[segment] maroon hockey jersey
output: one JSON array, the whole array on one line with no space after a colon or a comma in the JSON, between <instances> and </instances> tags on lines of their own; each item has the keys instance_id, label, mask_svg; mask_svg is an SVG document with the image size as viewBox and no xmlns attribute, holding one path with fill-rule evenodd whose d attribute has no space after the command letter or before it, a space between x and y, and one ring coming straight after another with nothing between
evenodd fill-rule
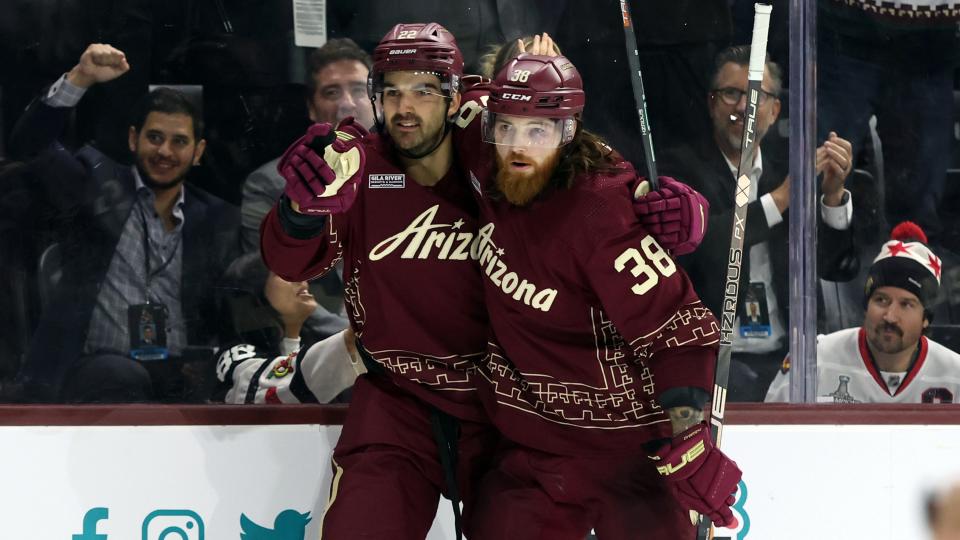
<instances>
[{"instance_id":1,"label":"maroon hockey jersey","mask_svg":"<svg viewBox=\"0 0 960 540\"><path fill-rule=\"evenodd\" d=\"M480 123L469 102L463 106L455 139L460 160L480 202L480 226L475 251L484 277L485 297L493 334L477 388L492 420L507 437L522 444L559 454L583 456L639 452L646 441L671 435L670 422L656 399L666 389L684 385L711 389L720 328L711 312L701 303L685 273L641 226L633 213L629 186L636 173L626 161L613 173L577 179L572 189L547 191L527 207L518 208L492 193L492 149L480 153ZM483 91L466 95L479 105Z\"/></svg>"},{"instance_id":2,"label":"maroon hockey jersey","mask_svg":"<svg viewBox=\"0 0 960 540\"><path fill-rule=\"evenodd\" d=\"M346 213L330 215L323 235L309 240L294 239L283 231L274 207L264 220L261 232L261 250L267 266L286 280L312 279L330 270L338 259L344 259L343 279L349 320L364 347L397 384L445 412L464 419L479 420L486 419L475 392L474 374L486 346L487 322L479 271L469 252L476 233L476 204L456 167L434 187L424 187L407 177L394 159L389 140L372 134L365 142L366 163L356 201Z\"/></svg>"}]
</instances>

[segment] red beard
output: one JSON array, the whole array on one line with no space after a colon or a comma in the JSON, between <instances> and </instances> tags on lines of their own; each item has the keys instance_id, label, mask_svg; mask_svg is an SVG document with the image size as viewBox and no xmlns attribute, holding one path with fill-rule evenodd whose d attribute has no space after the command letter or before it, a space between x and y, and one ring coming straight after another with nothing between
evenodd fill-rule
<instances>
[{"instance_id":1,"label":"red beard","mask_svg":"<svg viewBox=\"0 0 960 540\"><path fill-rule=\"evenodd\" d=\"M499 153L495 153L496 158L497 170L495 181L498 189L510 203L519 206L525 206L542 192L552 177L560 158L560 152L555 152L542 164L532 163L528 171L521 172L509 170L509 163L516 160L530 164L531 160L518 153L510 152L504 159Z\"/></svg>"}]
</instances>

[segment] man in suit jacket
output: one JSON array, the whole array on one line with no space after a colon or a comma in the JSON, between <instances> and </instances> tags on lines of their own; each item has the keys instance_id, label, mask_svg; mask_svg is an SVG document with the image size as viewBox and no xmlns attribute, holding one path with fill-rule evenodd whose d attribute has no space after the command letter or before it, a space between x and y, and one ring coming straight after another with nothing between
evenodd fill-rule
<instances>
[{"instance_id":1,"label":"man in suit jacket","mask_svg":"<svg viewBox=\"0 0 960 540\"><path fill-rule=\"evenodd\" d=\"M786 176L787 164L761 151L764 136L777 119L780 109L781 71L775 63L767 61L757 115L757 142L755 158L749 173L753 182L749 200L744 248L750 254L743 259L729 398L738 401L760 401L787 352L789 324L788 253L789 228L786 213L789 206L790 177ZM661 173L684 179L710 202L707 235L697 251L680 260L705 304L718 315L721 311L734 209L734 192L745 114L749 45L727 48L718 55L710 92L707 97L713 131L688 146L671 149L661 156ZM849 192L844 189L844 182L852 167L851 144L833 133L816 151L816 170L822 174L818 247L821 278L846 281L854 277L857 268L849 268L854 248L851 228L852 206ZM751 310L760 312L751 319Z\"/></svg>"},{"instance_id":2,"label":"man in suit jacket","mask_svg":"<svg viewBox=\"0 0 960 540\"><path fill-rule=\"evenodd\" d=\"M133 167L119 165L88 144L73 155L56 141L73 107L90 86L115 79L131 69L123 53L109 45L93 44L87 48L76 65L28 107L11 136L11 149L19 158L33 158L46 202L57 207L58 242L64 274L41 315L21 376L29 400L114 401L177 400L189 391L180 360L191 346L214 345L217 325L214 289L223 271L238 252L239 214L234 206L183 182L192 167L198 163L205 149L200 113L181 93L165 88L154 90L139 102L127 137L136 161Z\"/></svg>"}]
</instances>

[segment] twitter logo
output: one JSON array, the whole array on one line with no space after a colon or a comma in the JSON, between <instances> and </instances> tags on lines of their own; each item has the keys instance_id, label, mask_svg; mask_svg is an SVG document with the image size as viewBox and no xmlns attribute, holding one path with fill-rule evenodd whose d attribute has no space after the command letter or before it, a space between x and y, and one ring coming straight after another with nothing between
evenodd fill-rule
<instances>
[{"instance_id":1,"label":"twitter logo","mask_svg":"<svg viewBox=\"0 0 960 540\"><path fill-rule=\"evenodd\" d=\"M305 540L306 525L311 521L310 512L302 514L290 508L279 513L274 521L273 529L268 528L258 525L241 513L240 519L241 531L240 540Z\"/></svg>"}]
</instances>

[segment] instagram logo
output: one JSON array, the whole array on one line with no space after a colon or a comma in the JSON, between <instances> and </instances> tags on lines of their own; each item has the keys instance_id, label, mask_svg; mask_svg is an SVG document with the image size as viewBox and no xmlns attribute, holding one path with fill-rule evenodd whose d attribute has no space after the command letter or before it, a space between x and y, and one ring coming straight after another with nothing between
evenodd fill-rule
<instances>
[{"instance_id":1,"label":"instagram logo","mask_svg":"<svg viewBox=\"0 0 960 540\"><path fill-rule=\"evenodd\" d=\"M142 526L142 540L204 540L204 522L197 513L190 510L154 510L144 520Z\"/></svg>"}]
</instances>

